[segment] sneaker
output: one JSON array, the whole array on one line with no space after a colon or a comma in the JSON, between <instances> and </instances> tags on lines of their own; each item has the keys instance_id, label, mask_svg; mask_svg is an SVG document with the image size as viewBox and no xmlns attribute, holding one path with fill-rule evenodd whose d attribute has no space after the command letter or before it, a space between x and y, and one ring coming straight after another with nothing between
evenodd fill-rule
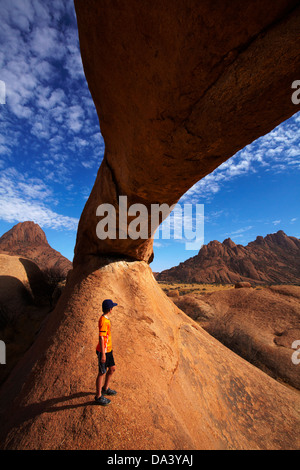
<instances>
[{"instance_id":1,"label":"sneaker","mask_svg":"<svg viewBox=\"0 0 300 470\"><path fill-rule=\"evenodd\" d=\"M106 390L105 391L102 387L102 395L107 395L111 396L112 395L116 395L117 393L116 391L109 388Z\"/></svg>"},{"instance_id":2,"label":"sneaker","mask_svg":"<svg viewBox=\"0 0 300 470\"><path fill-rule=\"evenodd\" d=\"M103 396L102 394L101 396L97 398L95 395L95 400L96 404L98 404L104 406L109 405L111 401Z\"/></svg>"}]
</instances>

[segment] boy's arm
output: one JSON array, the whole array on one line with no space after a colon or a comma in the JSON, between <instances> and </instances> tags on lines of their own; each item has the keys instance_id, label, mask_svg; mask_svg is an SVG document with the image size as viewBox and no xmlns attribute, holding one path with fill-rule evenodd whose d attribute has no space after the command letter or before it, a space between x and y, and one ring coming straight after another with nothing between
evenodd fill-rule
<instances>
[{"instance_id":1,"label":"boy's arm","mask_svg":"<svg viewBox=\"0 0 300 470\"><path fill-rule=\"evenodd\" d=\"M106 362L106 357L104 343L104 338L103 336L99 336L100 349L101 353L101 362Z\"/></svg>"}]
</instances>

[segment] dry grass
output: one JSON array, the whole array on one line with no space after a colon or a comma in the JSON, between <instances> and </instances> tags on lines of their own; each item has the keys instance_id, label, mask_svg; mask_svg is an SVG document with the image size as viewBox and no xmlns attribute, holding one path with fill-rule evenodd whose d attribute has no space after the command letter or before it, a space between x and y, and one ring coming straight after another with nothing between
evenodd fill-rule
<instances>
[{"instance_id":1,"label":"dry grass","mask_svg":"<svg viewBox=\"0 0 300 470\"><path fill-rule=\"evenodd\" d=\"M164 292L168 292L174 290L178 290L179 295L183 295L192 293L199 294L218 291L222 290L226 290L234 288L234 284L201 284L195 283L191 284L187 283L180 283L172 282L158 281L158 283Z\"/></svg>"}]
</instances>

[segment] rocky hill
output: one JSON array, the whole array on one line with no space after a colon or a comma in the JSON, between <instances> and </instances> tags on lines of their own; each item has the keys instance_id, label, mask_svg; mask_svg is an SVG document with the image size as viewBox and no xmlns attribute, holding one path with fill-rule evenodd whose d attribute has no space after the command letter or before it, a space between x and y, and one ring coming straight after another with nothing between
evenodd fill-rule
<instances>
[{"instance_id":1,"label":"rocky hill","mask_svg":"<svg viewBox=\"0 0 300 470\"><path fill-rule=\"evenodd\" d=\"M161 272L155 277L160 281L171 281L191 283L195 282L204 283L235 283L241 281L249 281L256 284L276 284L281 283L296 284L300 282L300 239L288 236L281 230L276 233L267 235L266 237L258 236L255 241L251 242L246 246L236 244L229 238L220 243L219 241L213 241L202 247L198 254L175 267Z\"/></svg>"},{"instance_id":2,"label":"rocky hill","mask_svg":"<svg viewBox=\"0 0 300 470\"><path fill-rule=\"evenodd\" d=\"M0 253L6 254L23 256L35 262L39 266L42 271L55 270L66 276L69 270L72 269L72 263L60 253L51 247L48 242L45 234L38 224L31 221L25 221L17 224L0 238Z\"/></svg>"}]
</instances>

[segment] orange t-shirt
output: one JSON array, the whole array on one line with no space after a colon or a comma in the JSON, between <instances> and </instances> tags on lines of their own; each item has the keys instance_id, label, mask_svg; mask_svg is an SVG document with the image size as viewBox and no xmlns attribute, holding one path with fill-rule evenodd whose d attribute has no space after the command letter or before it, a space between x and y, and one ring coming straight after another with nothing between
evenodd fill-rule
<instances>
[{"instance_id":1,"label":"orange t-shirt","mask_svg":"<svg viewBox=\"0 0 300 470\"><path fill-rule=\"evenodd\" d=\"M111 329L111 327L110 321L106 316L102 315L99 320L99 335L100 337L104 337L104 353L112 351ZM97 347L97 351L101 351L100 344L100 338Z\"/></svg>"}]
</instances>

